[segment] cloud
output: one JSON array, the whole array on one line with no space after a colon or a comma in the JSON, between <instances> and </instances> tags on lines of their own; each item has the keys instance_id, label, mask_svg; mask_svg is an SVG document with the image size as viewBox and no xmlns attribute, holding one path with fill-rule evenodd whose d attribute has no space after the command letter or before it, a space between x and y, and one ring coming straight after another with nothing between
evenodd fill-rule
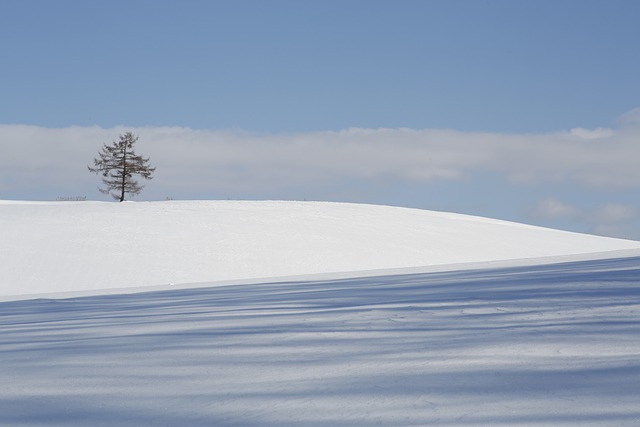
<instances>
[{"instance_id":1,"label":"cloud","mask_svg":"<svg viewBox=\"0 0 640 427\"><path fill-rule=\"evenodd\" d=\"M635 126L640 125L640 107L631 110L620 116L617 121L622 126Z\"/></svg>"},{"instance_id":2,"label":"cloud","mask_svg":"<svg viewBox=\"0 0 640 427\"><path fill-rule=\"evenodd\" d=\"M622 126L617 129L577 129L549 134L508 134L484 132L464 132L442 129L351 129L288 134L258 134L235 130L197 130L179 127L154 127L130 128L123 126L107 129L96 127L74 127L55 129L21 125L0 125L0 144L3 155L0 161L0 191L27 194L31 191L58 191L58 195L94 192L98 180L87 172L86 168L103 144L117 139L119 134L129 130L139 135L138 152L151 158L151 163L157 167L156 178L147 185L174 197L200 194L258 195L267 194L271 197L298 189L344 187L351 181L388 180L425 185L435 181L469 182L474 176L484 173L496 174L518 185L553 183L569 183L586 188L611 189L640 187L640 171L637 160L640 156L640 126ZM541 215L567 214L567 209L548 201Z\"/></svg>"},{"instance_id":3,"label":"cloud","mask_svg":"<svg viewBox=\"0 0 640 427\"><path fill-rule=\"evenodd\" d=\"M608 129L574 129L565 133L530 135L463 132L433 129L351 129L311 133L262 135L233 131L199 131L177 128L137 129L149 143L150 151L165 171L179 171L180 176L193 184L201 183L203 175L209 178L209 184L232 189L308 185L324 182L329 183L346 179L368 179L384 177L426 184L435 180L464 180L484 171L503 175L513 182L530 184L549 182L571 182L587 188L635 188L640 186L640 171L636 160L640 154L639 132L631 134ZM180 177L171 177L171 182L180 182Z\"/></svg>"},{"instance_id":4,"label":"cloud","mask_svg":"<svg viewBox=\"0 0 640 427\"><path fill-rule=\"evenodd\" d=\"M569 131L569 135L584 139L596 139L605 138L609 137L614 136L614 132L612 129L602 128L597 128L592 130L583 128L574 128Z\"/></svg>"}]
</instances>

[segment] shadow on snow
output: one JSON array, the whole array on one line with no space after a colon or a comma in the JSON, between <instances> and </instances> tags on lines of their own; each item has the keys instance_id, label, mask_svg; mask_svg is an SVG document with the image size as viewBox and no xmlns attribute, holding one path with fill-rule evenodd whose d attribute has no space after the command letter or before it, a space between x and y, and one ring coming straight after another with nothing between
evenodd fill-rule
<instances>
[{"instance_id":1,"label":"shadow on snow","mask_svg":"<svg viewBox=\"0 0 640 427\"><path fill-rule=\"evenodd\" d=\"M423 425L428 423L466 425L620 425L640 423L640 358L640 257L526 267L373 277L327 281L268 283L52 300L27 300L0 303L0 370L4 385L0 393L0 424L7 425L324 425Z\"/></svg>"}]
</instances>

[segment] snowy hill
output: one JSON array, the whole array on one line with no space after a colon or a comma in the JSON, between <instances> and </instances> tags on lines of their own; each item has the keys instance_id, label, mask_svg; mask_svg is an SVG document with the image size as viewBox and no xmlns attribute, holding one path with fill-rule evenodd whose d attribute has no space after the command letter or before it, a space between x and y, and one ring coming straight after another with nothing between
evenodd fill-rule
<instances>
[{"instance_id":1,"label":"snowy hill","mask_svg":"<svg viewBox=\"0 0 640 427\"><path fill-rule=\"evenodd\" d=\"M184 201L112 203L102 202L32 202L2 201L0 206L0 273L3 283L0 295L17 295L233 280L441 265L599 252L640 247L640 242L627 241L565 232L488 219L455 214L393 207L338 203L266 201Z\"/></svg>"}]
</instances>

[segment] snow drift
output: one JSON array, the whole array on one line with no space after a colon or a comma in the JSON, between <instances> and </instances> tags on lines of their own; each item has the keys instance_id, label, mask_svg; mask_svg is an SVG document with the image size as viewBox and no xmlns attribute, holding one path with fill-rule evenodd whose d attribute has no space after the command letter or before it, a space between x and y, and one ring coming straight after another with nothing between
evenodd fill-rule
<instances>
[{"instance_id":1,"label":"snow drift","mask_svg":"<svg viewBox=\"0 0 640 427\"><path fill-rule=\"evenodd\" d=\"M21 295L61 292L263 278L339 272L347 272L544 257L640 248L639 242L572 233L489 219L456 214L395 207L339 203L267 201L184 201L111 203L103 202L37 202L3 201L0 205L0 277L2 281L1 295Z\"/></svg>"}]
</instances>

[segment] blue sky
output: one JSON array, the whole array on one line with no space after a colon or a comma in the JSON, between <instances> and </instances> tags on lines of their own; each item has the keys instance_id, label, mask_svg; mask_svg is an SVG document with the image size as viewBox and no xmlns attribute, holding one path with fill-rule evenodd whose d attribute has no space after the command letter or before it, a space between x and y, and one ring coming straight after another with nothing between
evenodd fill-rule
<instances>
[{"instance_id":1,"label":"blue sky","mask_svg":"<svg viewBox=\"0 0 640 427\"><path fill-rule=\"evenodd\" d=\"M138 200L173 198L296 198L379 203L463 212L579 231L640 239L640 177L636 171L640 154L640 60L637 43L640 38L640 2L566 0L324 1L3 0L0 4L0 146L3 152L0 198L49 200L70 194L101 200L96 178L85 170L102 144L117 139L119 133L131 129L141 135L139 149L158 163L158 172Z\"/></svg>"}]
</instances>

